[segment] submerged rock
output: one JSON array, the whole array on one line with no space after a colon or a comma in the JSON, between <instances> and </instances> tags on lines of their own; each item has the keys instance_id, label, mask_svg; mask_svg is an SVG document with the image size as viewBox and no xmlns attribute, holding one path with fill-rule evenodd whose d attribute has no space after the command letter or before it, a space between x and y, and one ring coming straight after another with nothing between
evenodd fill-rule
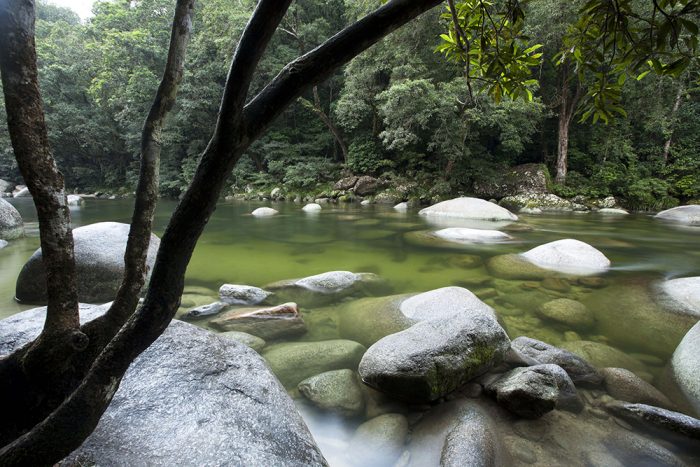
<instances>
[{"instance_id":1,"label":"submerged rock","mask_svg":"<svg viewBox=\"0 0 700 467\"><path fill-rule=\"evenodd\" d=\"M540 280L555 275L555 272L538 266L516 254L506 254L492 257L487 261L486 268L491 275L499 278L513 280Z\"/></svg>"},{"instance_id":2,"label":"submerged rock","mask_svg":"<svg viewBox=\"0 0 700 467\"><path fill-rule=\"evenodd\" d=\"M629 212L623 209L617 208L603 208L596 211L601 214L614 215L627 215L630 213Z\"/></svg>"},{"instance_id":3,"label":"submerged rock","mask_svg":"<svg viewBox=\"0 0 700 467\"><path fill-rule=\"evenodd\" d=\"M219 313L225 309L228 305L225 303L219 302L216 302L205 305L198 306L188 311L183 315L182 314L181 319L186 320L195 320L204 318L215 315Z\"/></svg>"},{"instance_id":4,"label":"submerged rock","mask_svg":"<svg viewBox=\"0 0 700 467\"><path fill-rule=\"evenodd\" d=\"M613 456L625 466L664 467L690 467L686 463L679 459L678 456L668 449L644 436L630 432L613 432L608 438L603 441L605 445Z\"/></svg>"},{"instance_id":5,"label":"submerged rock","mask_svg":"<svg viewBox=\"0 0 700 467\"><path fill-rule=\"evenodd\" d=\"M369 297L351 301L342 305L339 310L339 332L341 337L359 342L364 346L369 347L383 337L407 329L415 322L403 314L400 309L401 302L412 295L403 294L385 297Z\"/></svg>"},{"instance_id":6,"label":"submerged rock","mask_svg":"<svg viewBox=\"0 0 700 467\"><path fill-rule=\"evenodd\" d=\"M487 385L486 389L495 395L497 402L511 412L521 417L531 419L539 418L556 407L565 408L579 413L583 408L583 403L578 397L574 384L566 373L561 367L551 364L543 364L520 368L516 368L507 373L493 383Z\"/></svg>"},{"instance_id":7,"label":"submerged rock","mask_svg":"<svg viewBox=\"0 0 700 467\"><path fill-rule=\"evenodd\" d=\"M575 239L564 239L545 244L532 249L519 256L542 268L568 274L581 275L592 275L606 272L610 266L610 260L602 253L590 245Z\"/></svg>"},{"instance_id":8,"label":"submerged rock","mask_svg":"<svg viewBox=\"0 0 700 467\"><path fill-rule=\"evenodd\" d=\"M291 302L272 307L260 308L245 308L233 309L210 321L209 325L213 328L222 331L234 331L247 332L268 341L284 337L297 336L305 333L307 328L298 310L296 303Z\"/></svg>"},{"instance_id":9,"label":"submerged rock","mask_svg":"<svg viewBox=\"0 0 700 467\"><path fill-rule=\"evenodd\" d=\"M222 302L232 305L256 305L266 300L271 294L271 293L260 288L246 285L228 284L223 284L219 290L219 297Z\"/></svg>"},{"instance_id":10,"label":"submerged rock","mask_svg":"<svg viewBox=\"0 0 700 467\"><path fill-rule=\"evenodd\" d=\"M382 338L368 349L360 363L359 372L363 382L395 398L412 402L425 402L434 400L451 392L471 379L484 373L500 362L509 346L509 340L505 332L494 318L481 313L470 314L458 313L450 317L422 321L405 330Z\"/></svg>"},{"instance_id":11,"label":"submerged rock","mask_svg":"<svg viewBox=\"0 0 700 467\"><path fill-rule=\"evenodd\" d=\"M686 206L680 206L662 211L655 215L655 218L689 225L700 225L700 205L690 205Z\"/></svg>"},{"instance_id":12,"label":"submerged rock","mask_svg":"<svg viewBox=\"0 0 700 467\"><path fill-rule=\"evenodd\" d=\"M498 467L505 464L503 459L507 457L506 452L500 441L500 437L491 420L485 413L476 406L466 409L454 427L447 433L440 457L440 467L449 467L477 466L482 467Z\"/></svg>"},{"instance_id":13,"label":"submerged rock","mask_svg":"<svg viewBox=\"0 0 700 467\"><path fill-rule=\"evenodd\" d=\"M435 217L503 221L515 221L519 218L509 211L493 203L477 198L462 197L441 202L427 208L422 209L418 214L428 217Z\"/></svg>"},{"instance_id":14,"label":"submerged rock","mask_svg":"<svg viewBox=\"0 0 700 467\"><path fill-rule=\"evenodd\" d=\"M583 341L578 341L564 342L561 347L579 356L598 368L615 367L619 367L627 369L637 373L647 371L643 363L629 355L611 346L597 342Z\"/></svg>"},{"instance_id":15,"label":"submerged rock","mask_svg":"<svg viewBox=\"0 0 700 467\"><path fill-rule=\"evenodd\" d=\"M466 244L477 243L497 243L507 241L513 239L509 234L494 230L488 230L474 229L454 227L455 228L448 228L436 231L434 234L437 238L453 242Z\"/></svg>"},{"instance_id":16,"label":"submerged rock","mask_svg":"<svg viewBox=\"0 0 700 467\"><path fill-rule=\"evenodd\" d=\"M669 399L657 389L628 370L621 368L604 368L601 372L604 378L604 386L607 391L613 398L626 402L647 404L670 409L674 406Z\"/></svg>"},{"instance_id":17,"label":"submerged rock","mask_svg":"<svg viewBox=\"0 0 700 467\"><path fill-rule=\"evenodd\" d=\"M260 207L251 212L251 215L255 217L269 217L278 214L278 211L272 208L266 207Z\"/></svg>"},{"instance_id":18,"label":"submerged rock","mask_svg":"<svg viewBox=\"0 0 700 467\"><path fill-rule=\"evenodd\" d=\"M298 279L284 280L266 285L265 289L272 291L282 300L294 301L306 306L327 304L348 296L365 296L380 293L386 289L386 283L376 275L371 273L355 273L347 271L333 271Z\"/></svg>"},{"instance_id":19,"label":"submerged rock","mask_svg":"<svg viewBox=\"0 0 700 467\"><path fill-rule=\"evenodd\" d=\"M671 361L671 367L673 378L685 396L692 405L697 413L700 415L700 321L687 332L673 354Z\"/></svg>"},{"instance_id":20,"label":"submerged rock","mask_svg":"<svg viewBox=\"0 0 700 467\"><path fill-rule=\"evenodd\" d=\"M357 376L353 370L343 369L325 372L306 379L299 383L298 388L301 393L316 406L322 409L338 413L345 416L353 416L361 414L364 410L363 394Z\"/></svg>"},{"instance_id":21,"label":"submerged rock","mask_svg":"<svg viewBox=\"0 0 700 467\"><path fill-rule=\"evenodd\" d=\"M81 302L94 303L102 303L113 300L121 283L124 271L124 257L130 226L126 224L111 222L102 222L73 229L77 278L78 297ZM22 302L35 303L44 303L46 299L46 277L42 259L41 249L37 249L22 268L17 280L16 298ZM154 264L160 241L157 236L151 234L146 265L147 275L147 282Z\"/></svg>"},{"instance_id":22,"label":"submerged rock","mask_svg":"<svg viewBox=\"0 0 700 467\"><path fill-rule=\"evenodd\" d=\"M565 298L550 301L540 306L537 310L538 315L544 318L566 325L571 329L582 330L590 329L595 324L595 318L585 305L577 301Z\"/></svg>"},{"instance_id":23,"label":"submerged rock","mask_svg":"<svg viewBox=\"0 0 700 467\"><path fill-rule=\"evenodd\" d=\"M347 340L337 339L314 342L296 342L282 343L268 346L263 354L273 372L286 387L296 387L302 380L327 371L342 369L356 369L366 349L359 343Z\"/></svg>"},{"instance_id":24,"label":"submerged rock","mask_svg":"<svg viewBox=\"0 0 700 467\"><path fill-rule=\"evenodd\" d=\"M660 287L662 291L668 299L670 307L676 311L694 316L700 318L700 276L691 277L672 279L663 282Z\"/></svg>"},{"instance_id":25,"label":"submerged rock","mask_svg":"<svg viewBox=\"0 0 700 467\"><path fill-rule=\"evenodd\" d=\"M347 457L352 465L364 467L377 467L391 465L396 462L403 450L409 429L408 422L405 416L393 413L378 416L360 425L351 440L349 445Z\"/></svg>"},{"instance_id":26,"label":"submerged rock","mask_svg":"<svg viewBox=\"0 0 700 467\"><path fill-rule=\"evenodd\" d=\"M680 440L689 442L693 442L696 446L700 446L700 420L680 413L649 405L643 404L634 404L616 401L606 404L605 408L613 414L643 429L654 428L656 432L662 437L674 440Z\"/></svg>"},{"instance_id":27,"label":"submerged rock","mask_svg":"<svg viewBox=\"0 0 700 467\"><path fill-rule=\"evenodd\" d=\"M24 227L21 215L13 205L1 198L0 199L0 239L7 240L11 240L20 237L24 234Z\"/></svg>"},{"instance_id":28,"label":"submerged rock","mask_svg":"<svg viewBox=\"0 0 700 467\"><path fill-rule=\"evenodd\" d=\"M590 386L597 386L602 383L603 378L599 371L585 360L579 356L571 352L525 336L522 336L515 339L511 342L512 349L532 360L537 364L555 364L564 369L575 384L580 384Z\"/></svg>"},{"instance_id":29,"label":"submerged rock","mask_svg":"<svg viewBox=\"0 0 700 467\"><path fill-rule=\"evenodd\" d=\"M245 345L251 348L259 353L265 346L266 344L265 340L253 335L244 332L234 331L229 331L218 334L220 337L233 340Z\"/></svg>"},{"instance_id":30,"label":"submerged rock","mask_svg":"<svg viewBox=\"0 0 700 467\"><path fill-rule=\"evenodd\" d=\"M109 406L94 431L78 449L69 455L65 462L71 465L277 465L290 466L305 465L324 466L326 462L290 398L268 368L263 359L249 348L189 324L173 320L163 334L131 364ZM23 345L38 335L44 322L45 307L18 314L0 322L0 354L5 354ZM90 320L107 310L107 306L91 307L81 306L82 320Z\"/></svg>"}]
</instances>

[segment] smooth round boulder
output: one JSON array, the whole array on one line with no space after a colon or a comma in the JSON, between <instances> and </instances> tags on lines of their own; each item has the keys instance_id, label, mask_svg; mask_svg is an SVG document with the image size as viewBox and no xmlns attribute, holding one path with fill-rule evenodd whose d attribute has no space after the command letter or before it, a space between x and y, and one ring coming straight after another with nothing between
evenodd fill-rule
<instances>
[{"instance_id":1,"label":"smooth round boulder","mask_svg":"<svg viewBox=\"0 0 700 467\"><path fill-rule=\"evenodd\" d=\"M160 337L130 365L111 402L93 432L65 461L65 465L160 466L184 465L299 466L327 466L326 462L290 397L258 354L245 346L189 324L173 320ZM4 355L28 343L38 335L45 322L45 307L20 313L0 322L0 355ZM105 312L108 306L81 306L81 321L93 319Z\"/></svg>"},{"instance_id":2,"label":"smooth round boulder","mask_svg":"<svg viewBox=\"0 0 700 467\"><path fill-rule=\"evenodd\" d=\"M256 305L266 300L272 293L257 287L245 285L231 284L223 284L219 290L220 301L232 305Z\"/></svg>"},{"instance_id":3,"label":"smooth round boulder","mask_svg":"<svg viewBox=\"0 0 700 467\"><path fill-rule=\"evenodd\" d=\"M251 212L251 215L255 217L270 217L275 215L278 214L278 211L272 208L266 207L260 207Z\"/></svg>"},{"instance_id":4,"label":"smooth round boulder","mask_svg":"<svg viewBox=\"0 0 700 467\"><path fill-rule=\"evenodd\" d=\"M400 309L401 304L409 295L403 294L384 297L371 297L355 300L342 304L339 310L339 333L342 338L356 341L367 347L373 344L383 337L409 328L415 322L403 314Z\"/></svg>"},{"instance_id":5,"label":"smooth round boulder","mask_svg":"<svg viewBox=\"0 0 700 467\"><path fill-rule=\"evenodd\" d=\"M79 195L69 194L71 195L67 195L67 205L70 206L80 206L84 204L85 204L85 202L83 198Z\"/></svg>"},{"instance_id":6,"label":"smooth round boulder","mask_svg":"<svg viewBox=\"0 0 700 467\"><path fill-rule=\"evenodd\" d=\"M491 257L486 261L486 268L491 275L499 278L511 280L540 280L555 275L556 272L540 267L525 259L521 255L513 254L505 254Z\"/></svg>"},{"instance_id":7,"label":"smooth round boulder","mask_svg":"<svg viewBox=\"0 0 700 467\"><path fill-rule=\"evenodd\" d=\"M434 235L439 238L448 241L463 244L486 243L499 243L513 239L510 235L496 230L486 230L454 227L452 228L447 228L436 231Z\"/></svg>"},{"instance_id":8,"label":"smooth round boulder","mask_svg":"<svg viewBox=\"0 0 700 467\"><path fill-rule=\"evenodd\" d=\"M320 204L314 203L308 203L301 209L304 211L308 213L313 213L322 211L322 208Z\"/></svg>"},{"instance_id":9,"label":"smooth round boulder","mask_svg":"<svg viewBox=\"0 0 700 467\"><path fill-rule=\"evenodd\" d=\"M669 409L673 408L673 404L666 396L653 386L640 378L630 371L622 368L605 368L600 371L604 378L604 386L608 393L614 398L625 402L646 404Z\"/></svg>"},{"instance_id":10,"label":"smooth round boulder","mask_svg":"<svg viewBox=\"0 0 700 467\"><path fill-rule=\"evenodd\" d=\"M455 286L449 286L414 295L403 300L399 306L401 313L408 318L417 321L436 319L446 319L458 314L471 315L481 314L496 320L496 315L493 309L482 301L473 293L467 289Z\"/></svg>"},{"instance_id":11,"label":"smooth round boulder","mask_svg":"<svg viewBox=\"0 0 700 467\"><path fill-rule=\"evenodd\" d=\"M448 317L422 321L405 330L382 338L369 348L362 358L359 367L359 373L364 383L392 397L409 402L423 403L435 400L453 391L473 378L482 374L501 362L510 345L509 337L493 317L480 313L457 313Z\"/></svg>"},{"instance_id":12,"label":"smooth round boulder","mask_svg":"<svg viewBox=\"0 0 700 467\"><path fill-rule=\"evenodd\" d=\"M596 211L601 214L612 215L627 215L630 213L629 212L623 209L617 208L603 208Z\"/></svg>"},{"instance_id":13,"label":"smooth round boulder","mask_svg":"<svg viewBox=\"0 0 700 467\"><path fill-rule=\"evenodd\" d=\"M561 344L562 348L581 357L591 364L598 368L615 367L625 368L638 374L646 372L646 368L642 362L618 349L602 343L582 340L576 341L565 342Z\"/></svg>"},{"instance_id":14,"label":"smooth round boulder","mask_svg":"<svg viewBox=\"0 0 700 467\"><path fill-rule=\"evenodd\" d=\"M401 211L407 211L409 207L408 204L409 203L403 202L402 203L396 204L393 208L394 210Z\"/></svg>"},{"instance_id":15,"label":"smooth round boulder","mask_svg":"<svg viewBox=\"0 0 700 467\"><path fill-rule=\"evenodd\" d=\"M375 295L385 290L386 283L374 273L355 273L348 271L331 271L299 279L284 280L266 285L264 288L275 293L280 300L296 302L304 306L313 306L331 303L348 296L360 296Z\"/></svg>"},{"instance_id":16,"label":"smooth round boulder","mask_svg":"<svg viewBox=\"0 0 700 467\"><path fill-rule=\"evenodd\" d=\"M468 219L499 221L517 221L518 217L506 209L495 204L478 198L462 197L441 202L419 211L419 215L428 217Z\"/></svg>"},{"instance_id":17,"label":"smooth round boulder","mask_svg":"<svg viewBox=\"0 0 700 467\"><path fill-rule=\"evenodd\" d=\"M553 321L565 325L571 329L580 330L590 329L595 324L595 320L594 316L586 306L580 302L565 298L560 298L542 304L537 310L538 315L545 319Z\"/></svg>"},{"instance_id":18,"label":"smooth round boulder","mask_svg":"<svg viewBox=\"0 0 700 467\"><path fill-rule=\"evenodd\" d=\"M292 388L297 386L302 380L327 371L342 369L356 369L366 349L360 344L351 340L336 339L332 340L309 342L294 342L282 343L268 346L263 354L273 372L286 387Z\"/></svg>"},{"instance_id":19,"label":"smooth round boulder","mask_svg":"<svg viewBox=\"0 0 700 467\"><path fill-rule=\"evenodd\" d=\"M700 321L687 332L676 349L671 360L671 367L674 380L697 413L700 415Z\"/></svg>"},{"instance_id":20,"label":"smooth round boulder","mask_svg":"<svg viewBox=\"0 0 700 467\"><path fill-rule=\"evenodd\" d=\"M504 461L507 456L505 448L501 444L500 436L489 416L477 406L465 408L457 424L448 432L441 451L440 462L440 467L462 467L467 466L490 467L497 467L505 465Z\"/></svg>"},{"instance_id":21,"label":"smooth round boulder","mask_svg":"<svg viewBox=\"0 0 700 467\"><path fill-rule=\"evenodd\" d=\"M520 255L521 257L542 268L568 274L579 275L593 275L606 272L610 266L610 261L602 252L583 242L573 239L563 239L536 247Z\"/></svg>"},{"instance_id":22,"label":"smooth round boulder","mask_svg":"<svg viewBox=\"0 0 700 467\"><path fill-rule=\"evenodd\" d=\"M685 206L680 206L666 210L660 212L654 216L655 218L682 224L691 225L700 225L700 205L689 205Z\"/></svg>"},{"instance_id":23,"label":"smooth round boulder","mask_svg":"<svg viewBox=\"0 0 700 467\"><path fill-rule=\"evenodd\" d=\"M15 207L4 199L0 198L0 239L7 240L11 240L20 237L24 234L24 229L22 217Z\"/></svg>"},{"instance_id":24,"label":"smooth round boulder","mask_svg":"<svg viewBox=\"0 0 700 467\"><path fill-rule=\"evenodd\" d=\"M660 285L661 290L669 300L671 307L676 311L700 318L700 276L690 277L673 279L665 281Z\"/></svg>"},{"instance_id":25,"label":"smooth round boulder","mask_svg":"<svg viewBox=\"0 0 700 467\"><path fill-rule=\"evenodd\" d=\"M355 416L361 414L364 410L363 393L359 383L358 378L354 371L346 369L325 372L306 379L300 382L298 386L299 392L320 409L331 411L346 416Z\"/></svg>"},{"instance_id":26,"label":"smooth round boulder","mask_svg":"<svg viewBox=\"0 0 700 467\"><path fill-rule=\"evenodd\" d=\"M0 239L0 249L1 249L5 248L8 244L9 243L5 240Z\"/></svg>"},{"instance_id":27,"label":"smooth round boulder","mask_svg":"<svg viewBox=\"0 0 700 467\"><path fill-rule=\"evenodd\" d=\"M348 452L348 457L353 466L374 467L393 465L401 455L409 430L407 418L401 414L391 413L378 416L360 425L350 441Z\"/></svg>"},{"instance_id":28,"label":"smooth round boulder","mask_svg":"<svg viewBox=\"0 0 700 467\"><path fill-rule=\"evenodd\" d=\"M102 222L73 229L78 296L80 301L86 303L103 303L113 300L121 283L124 270L124 257L130 226L126 224L114 222ZM39 248L29 259L22 269L18 277L16 287L16 297L20 302L33 303L45 303L47 299L46 292L46 275L42 260L42 252ZM147 274L147 282L154 264L160 241L156 235L151 234L146 264Z\"/></svg>"}]
</instances>

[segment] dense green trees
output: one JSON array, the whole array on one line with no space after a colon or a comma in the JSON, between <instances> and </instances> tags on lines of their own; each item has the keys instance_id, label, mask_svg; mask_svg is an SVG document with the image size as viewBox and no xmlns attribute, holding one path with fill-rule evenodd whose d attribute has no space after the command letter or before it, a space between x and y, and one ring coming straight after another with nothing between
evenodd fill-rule
<instances>
[{"instance_id":1,"label":"dense green trees","mask_svg":"<svg viewBox=\"0 0 700 467\"><path fill-rule=\"evenodd\" d=\"M441 33L450 29L451 15L437 9L417 20L411 28L394 33L287 109L265 136L251 146L229 181L231 191L263 191L283 183L290 192L320 192L344 170L385 176L389 181L417 181L408 195L427 198L470 192L475 178L490 177L500 167L526 162L546 162L559 183L557 190L561 195L620 196L631 208L647 209L663 207L700 196L696 143L698 96L692 62L679 80L650 74L639 81L631 77L622 89L616 88L620 72L610 69L618 97L612 108L624 108L629 116L593 125L594 112L584 123L579 121L585 110L594 109L595 91L601 78L581 64L581 54L560 54L562 47L576 43L583 1L567 2L540 0L522 4L526 20L516 33L543 47L529 53L543 55L531 76L520 76L534 99L496 102L478 91L485 87L493 94L493 83L483 84L474 78L470 96L463 63L447 60L437 51ZM141 124L164 62L172 2L167 0L97 2L94 17L82 25L71 11L40 3L37 25L37 42L50 134L58 164L66 169L67 187L82 190L133 190ZM166 129L161 186L163 195L178 196L192 178L198 157L206 143L216 117L218 99L226 77L226 62L256 2L203 0L197 7L200 21L195 29L179 103ZM375 7L378 2L302 0L293 5L272 42L251 87L256 90L296 54L312 49L326 36ZM5 127L0 130L0 177L18 179ZM678 19L678 37L683 47L691 47L692 25ZM668 50L675 30L670 25L663 43ZM482 2L457 2L457 10L472 7ZM640 36L650 31L637 27L631 32ZM676 2L676 11L692 2ZM633 2L621 2L621 8L631 8ZM668 66L661 54L658 66ZM670 3L660 2L671 13ZM640 75L649 65L640 64ZM486 63L494 57L485 53Z\"/></svg>"}]
</instances>

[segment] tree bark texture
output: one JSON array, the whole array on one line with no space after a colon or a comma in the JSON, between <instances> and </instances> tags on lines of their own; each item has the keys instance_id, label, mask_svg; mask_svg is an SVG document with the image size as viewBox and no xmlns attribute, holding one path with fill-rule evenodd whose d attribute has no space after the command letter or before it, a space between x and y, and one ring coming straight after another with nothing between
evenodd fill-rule
<instances>
[{"instance_id":1,"label":"tree bark texture","mask_svg":"<svg viewBox=\"0 0 700 467\"><path fill-rule=\"evenodd\" d=\"M677 92L673 107L672 108L670 118L671 124L670 133L667 140L665 142L662 155L663 160L665 165L668 161L673 135L673 128L676 118L679 109L681 104L683 95L685 91L683 83L680 83Z\"/></svg>"},{"instance_id":2,"label":"tree bark texture","mask_svg":"<svg viewBox=\"0 0 700 467\"><path fill-rule=\"evenodd\" d=\"M570 81L568 65L564 65L563 74L561 79L560 98L558 118L558 134L555 182L559 184L565 185L568 167L569 130L577 107L580 99L582 90L580 85L577 80L575 95L571 96L569 87Z\"/></svg>"},{"instance_id":3,"label":"tree bark texture","mask_svg":"<svg viewBox=\"0 0 700 467\"><path fill-rule=\"evenodd\" d=\"M261 0L243 33L231 65L214 134L202 156L193 181L175 211L163 236L143 306L134 313L98 357L80 386L51 415L13 443L0 450L0 463L38 465L56 463L81 444L92 431L118 388L120 381L131 362L163 332L176 312L184 285L184 275L196 243L215 207L223 186L234 165L251 143L261 135L281 112L305 91L324 80L336 70L389 33L429 9L440 4L441 0L393 0L337 34L318 47L288 64L248 105L244 104L255 68L291 1Z\"/></svg>"}]
</instances>

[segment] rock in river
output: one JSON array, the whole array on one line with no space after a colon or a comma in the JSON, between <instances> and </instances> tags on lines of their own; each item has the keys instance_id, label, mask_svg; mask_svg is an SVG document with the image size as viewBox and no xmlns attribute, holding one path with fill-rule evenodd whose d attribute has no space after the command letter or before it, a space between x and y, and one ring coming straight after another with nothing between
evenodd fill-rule
<instances>
[{"instance_id":1,"label":"rock in river","mask_svg":"<svg viewBox=\"0 0 700 467\"><path fill-rule=\"evenodd\" d=\"M370 386L395 398L412 402L423 402L432 401L451 392L471 379L484 373L502 360L510 342L505 332L494 318L483 313L457 313L449 317L425 320L418 323L405 330L382 338L368 349L360 363L359 370L362 380Z\"/></svg>"},{"instance_id":2,"label":"rock in river","mask_svg":"<svg viewBox=\"0 0 700 467\"><path fill-rule=\"evenodd\" d=\"M309 213L313 213L322 211L322 208L320 204L314 203L308 203L301 209L304 211Z\"/></svg>"},{"instance_id":3,"label":"rock in river","mask_svg":"<svg viewBox=\"0 0 700 467\"><path fill-rule=\"evenodd\" d=\"M338 339L314 342L294 342L284 343L268 346L263 354L273 372L286 387L296 387L302 380L327 371L342 369L356 369L360 360L366 349L359 343L347 340Z\"/></svg>"},{"instance_id":4,"label":"rock in river","mask_svg":"<svg viewBox=\"0 0 700 467\"><path fill-rule=\"evenodd\" d=\"M700 318L700 276L691 277L672 279L663 282L660 287L665 296L668 300L667 304L676 311L694 316Z\"/></svg>"},{"instance_id":5,"label":"rock in river","mask_svg":"<svg viewBox=\"0 0 700 467\"><path fill-rule=\"evenodd\" d=\"M675 381L698 414L700 413L700 321L687 332L674 352L671 362L672 373Z\"/></svg>"},{"instance_id":6,"label":"rock in river","mask_svg":"<svg viewBox=\"0 0 700 467\"><path fill-rule=\"evenodd\" d=\"M290 302L273 307L259 308L240 308L227 311L209 322L211 327L220 331L237 331L249 333L265 340L271 340L284 337L297 336L305 333L307 328L298 310L296 303Z\"/></svg>"},{"instance_id":7,"label":"rock in river","mask_svg":"<svg viewBox=\"0 0 700 467\"><path fill-rule=\"evenodd\" d=\"M198 306L189 310L180 318L186 321L202 319L211 316L215 315L219 313L225 309L228 305L222 302L215 302L209 304Z\"/></svg>"},{"instance_id":8,"label":"rock in river","mask_svg":"<svg viewBox=\"0 0 700 467\"><path fill-rule=\"evenodd\" d=\"M297 302L304 306L313 306L327 304L348 296L359 296L374 295L384 290L386 283L373 273L355 273L347 271L333 271L298 279L285 280L266 285L265 289L272 291L282 300Z\"/></svg>"},{"instance_id":9,"label":"rock in river","mask_svg":"<svg viewBox=\"0 0 700 467\"><path fill-rule=\"evenodd\" d=\"M130 226L126 224L113 222L102 222L73 229L77 275L78 298L81 302L94 303L102 303L112 300L115 296L122 279L124 268L123 259ZM46 299L46 279L41 250L39 248L29 259L22 269L17 280L16 296L19 301L31 303L44 303ZM147 269L149 278L160 242L157 236L151 234L147 260Z\"/></svg>"},{"instance_id":10,"label":"rock in river","mask_svg":"<svg viewBox=\"0 0 700 467\"><path fill-rule=\"evenodd\" d=\"M361 414L364 410L364 402L362 389L355 371L347 369L343 369L325 372L306 379L299 383L298 388L301 393L316 406L322 409L332 411L347 416L353 416Z\"/></svg>"},{"instance_id":11,"label":"rock in river","mask_svg":"<svg viewBox=\"0 0 700 467\"><path fill-rule=\"evenodd\" d=\"M229 331L218 334L220 337L234 340L243 344L251 348L259 353L265 346L266 342L262 339L258 337L244 332L234 331Z\"/></svg>"},{"instance_id":12,"label":"rock in river","mask_svg":"<svg viewBox=\"0 0 700 467\"><path fill-rule=\"evenodd\" d=\"M246 285L228 284L223 284L219 290L219 297L222 302L233 305L256 305L264 301L271 295L271 293L260 288Z\"/></svg>"},{"instance_id":13,"label":"rock in river","mask_svg":"<svg viewBox=\"0 0 700 467\"><path fill-rule=\"evenodd\" d=\"M700 225L700 205L689 205L685 206L681 206L662 211L656 214L655 218L661 219L683 224L692 225Z\"/></svg>"},{"instance_id":14,"label":"rock in river","mask_svg":"<svg viewBox=\"0 0 700 467\"><path fill-rule=\"evenodd\" d=\"M364 467L376 467L393 465L401 454L409 431L408 422L405 416L394 413L378 416L360 425L351 440L348 451L348 458L353 465Z\"/></svg>"},{"instance_id":15,"label":"rock in river","mask_svg":"<svg viewBox=\"0 0 700 467\"><path fill-rule=\"evenodd\" d=\"M191 325L174 320L160 337L131 364L113 399L95 430L82 445L65 460L70 465L240 465L321 466L327 464L291 399L269 370L263 359L247 347ZM18 314L0 322L0 354L5 354L27 342L39 333L44 321L45 307ZM80 307L83 320L92 319L105 311L106 306L96 307Z\"/></svg>"},{"instance_id":16,"label":"rock in river","mask_svg":"<svg viewBox=\"0 0 700 467\"><path fill-rule=\"evenodd\" d=\"M24 229L22 217L13 205L1 198L0 199L0 239L11 240L19 237L24 234Z\"/></svg>"},{"instance_id":17,"label":"rock in river","mask_svg":"<svg viewBox=\"0 0 700 467\"><path fill-rule=\"evenodd\" d=\"M646 404L669 409L674 406L666 396L653 386L640 378L630 371L622 368L604 368L601 372L604 378L604 386L608 393L614 398L625 402Z\"/></svg>"},{"instance_id":18,"label":"rock in river","mask_svg":"<svg viewBox=\"0 0 700 467\"><path fill-rule=\"evenodd\" d=\"M584 330L589 329L595 324L595 318L585 305L577 301L565 298L550 301L540 306L537 311L538 315L546 319L551 320L566 325L568 328L576 330Z\"/></svg>"},{"instance_id":19,"label":"rock in river","mask_svg":"<svg viewBox=\"0 0 700 467\"><path fill-rule=\"evenodd\" d=\"M506 209L495 204L478 198L461 197L441 202L419 211L420 215L428 217L438 217L500 221L516 221L518 217Z\"/></svg>"},{"instance_id":20,"label":"rock in river","mask_svg":"<svg viewBox=\"0 0 700 467\"><path fill-rule=\"evenodd\" d=\"M483 243L497 243L507 241L512 239L511 235L495 230L487 230L464 228L454 227L439 230L433 233L435 236L443 240L464 244Z\"/></svg>"},{"instance_id":21,"label":"rock in river","mask_svg":"<svg viewBox=\"0 0 700 467\"><path fill-rule=\"evenodd\" d=\"M278 211L272 208L266 207L261 207L252 211L251 215L255 217L270 217L275 215L278 214Z\"/></svg>"},{"instance_id":22,"label":"rock in river","mask_svg":"<svg viewBox=\"0 0 700 467\"><path fill-rule=\"evenodd\" d=\"M545 244L532 249L519 256L542 268L568 274L581 275L592 275L606 272L610 266L610 260L602 253L590 245L575 239L564 239Z\"/></svg>"}]
</instances>

